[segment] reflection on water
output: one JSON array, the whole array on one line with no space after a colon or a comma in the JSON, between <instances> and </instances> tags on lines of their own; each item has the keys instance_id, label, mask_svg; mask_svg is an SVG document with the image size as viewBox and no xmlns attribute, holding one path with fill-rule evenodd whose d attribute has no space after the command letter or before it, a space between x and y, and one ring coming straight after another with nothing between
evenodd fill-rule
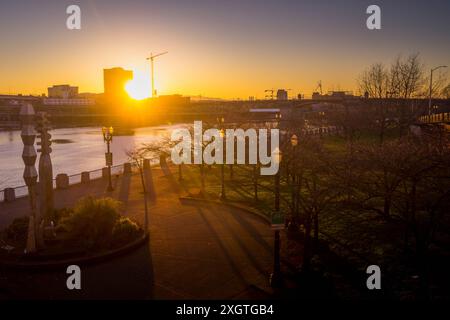
<instances>
[{"instance_id":1,"label":"reflection on water","mask_svg":"<svg viewBox=\"0 0 450 320\"><path fill-rule=\"evenodd\" d=\"M52 139L52 143L53 145L56 144L63 144L72 143L75 141L68 139Z\"/></svg>"},{"instance_id":2,"label":"reflection on water","mask_svg":"<svg viewBox=\"0 0 450 320\"><path fill-rule=\"evenodd\" d=\"M83 171L89 171L101 168L105 165L105 159L104 154L106 149L100 127L89 127L87 128L74 128L56 129L51 131L53 143L52 146L53 151L51 155L53 166L53 172L54 176L60 173L66 173L69 175L78 174ZM23 148L23 144L20 136L20 131L13 131L9 132L0 132L0 191L7 187L14 187L25 184L22 177L24 166L21 156ZM183 125L173 125L171 126L162 126L139 128L125 131L121 130L116 130L111 146L111 150L114 155L114 165L120 164L127 161L126 151L131 150L142 143L148 143L161 140L165 137L170 136L172 130ZM38 166L38 159L36 162L36 169Z\"/></svg>"}]
</instances>

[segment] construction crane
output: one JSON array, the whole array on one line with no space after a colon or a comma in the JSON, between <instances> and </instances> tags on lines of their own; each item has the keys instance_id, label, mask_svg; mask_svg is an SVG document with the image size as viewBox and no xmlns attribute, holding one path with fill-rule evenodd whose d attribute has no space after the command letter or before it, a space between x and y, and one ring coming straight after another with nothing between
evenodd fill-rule
<instances>
[{"instance_id":1,"label":"construction crane","mask_svg":"<svg viewBox=\"0 0 450 320\"><path fill-rule=\"evenodd\" d=\"M153 55L151 52L150 57L147 58L147 60L150 60L151 64L151 82L152 86L151 91L152 89L152 97L154 97L156 96L156 92L154 88L154 60L155 58L168 53L168 51Z\"/></svg>"},{"instance_id":2,"label":"construction crane","mask_svg":"<svg viewBox=\"0 0 450 320\"><path fill-rule=\"evenodd\" d=\"M317 86L314 91L318 92L317 91L318 88L320 91L320 95L321 95L323 94L322 89L322 83L320 79L317 84Z\"/></svg>"}]
</instances>

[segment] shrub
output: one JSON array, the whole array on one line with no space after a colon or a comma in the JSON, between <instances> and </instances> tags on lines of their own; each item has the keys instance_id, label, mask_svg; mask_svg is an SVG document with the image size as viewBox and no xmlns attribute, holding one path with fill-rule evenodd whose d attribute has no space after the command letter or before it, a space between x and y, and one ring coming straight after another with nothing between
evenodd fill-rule
<instances>
[{"instance_id":1,"label":"shrub","mask_svg":"<svg viewBox=\"0 0 450 320\"><path fill-rule=\"evenodd\" d=\"M54 209L53 212L46 218L50 221L52 221L56 224L57 224L64 218L72 214L73 213L73 209L71 208L62 208L60 209Z\"/></svg>"},{"instance_id":2,"label":"shrub","mask_svg":"<svg viewBox=\"0 0 450 320\"><path fill-rule=\"evenodd\" d=\"M138 237L141 232L141 228L134 222L128 218L122 217L117 220L115 225L113 229L113 246L120 246L130 242Z\"/></svg>"},{"instance_id":3,"label":"shrub","mask_svg":"<svg viewBox=\"0 0 450 320\"><path fill-rule=\"evenodd\" d=\"M95 199L91 197L80 199L71 213L61 219L61 224L68 233L70 239L77 244L89 250L95 250L109 247L113 234L113 229L120 216L118 212L120 205L119 201L109 198Z\"/></svg>"},{"instance_id":4,"label":"shrub","mask_svg":"<svg viewBox=\"0 0 450 320\"><path fill-rule=\"evenodd\" d=\"M26 217L22 217L14 219L12 223L5 229L5 235L7 239L17 241L23 242L24 246L25 245L27 237L28 232L29 218L28 216L24 216Z\"/></svg>"}]
</instances>

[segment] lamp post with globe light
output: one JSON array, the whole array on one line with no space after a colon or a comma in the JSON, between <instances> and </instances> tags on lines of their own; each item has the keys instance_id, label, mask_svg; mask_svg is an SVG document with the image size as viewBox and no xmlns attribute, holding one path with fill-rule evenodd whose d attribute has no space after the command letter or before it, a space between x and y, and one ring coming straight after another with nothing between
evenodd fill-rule
<instances>
[{"instance_id":1,"label":"lamp post with globe light","mask_svg":"<svg viewBox=\"0 0 450 320\"><path fill-rule=\"evenodd\" d=\"M112 186L111 169L111 167L113 163L113 159L112 154L110 151L110 143L112 142L114 130L112 126L108 127L103 127L102 130L103 137L104 141L107 145L107 151L105 154L106 165L108 168L108 184L107 191L111 192L112 191L114 190Z\"/></svg>"},{"instance_id":2,"label":"lamp post with globe light","mask_svg":"<svg viewBox=\"0 0 450 320\"><path fill-rule=\"evenodd\" d=\"M220 197L221 201L226 199L225 188L225 171L224 173L225 165L225 132L223 126L225 120L224 117L217 117L216 119L220 133L220 137L222 141L222 154L221 175L221 192Z\"/></svg>"},{"instance_id":3,"label":"lamp post with globe light","mask_svg":"<svg viewBox=\"0 0 450 320\"><path fill-rule=\"evenodd\" d=\"M279 169L275 176L275 211L272 215L272 228L274 231L274 252L273 271L270 277L269 282L272 287L277 288L282 286L281 268L280 261L280 230L284 228L284 224L283 217L280 211L280 169ZM277 148L274 152L274 160L280 168L282 157L282 152Z\"/></svg>"},{"instance_id":4,"label":"lamp post with globe light","mask_svg":"<svg viewBox=\"0 0 450 320\"><path fill-rule=\"evenodd\" d=\"M298 200L299 188L299 184L297 172L297 157L298 143L298 139L297 135L293 134L290 140L292 148L292 161L293 165L292 174L293 178L292 179L293 183L292 190L292 215L290 223L289 222L290 229L296 229L297 225L298 213L298 206L299 198Z\"/></svg>"},{"instance_id":5,"label":"lamp post with globe light","mask_svg":"<svg viewBox=\"0 0 450 320\"><path fill-rule=\"evenodd\" d=\"M224 129L220 129L220 136L222 140L222 151L223 157L222 155L221 174L221 192L220 199L222 200L226 200L225 185L225 171L224 173L225 163L225 140L224 142L225 133Z\"/></svg>"},{"instance_id":6,"label":"lamp post with globe light","mask_svg":"<svg viewBox=\"0 0 450 320\"><path fill-rule=\"evenodd\" d=\"M449 67L445 65L441 65L431 69L430 72L430 76L429 93L429 100L428 111L428 115L431 116L432 102L432 95L433 77L433 72L441 68L445 68Z\"/></svg>"}]
</instances>

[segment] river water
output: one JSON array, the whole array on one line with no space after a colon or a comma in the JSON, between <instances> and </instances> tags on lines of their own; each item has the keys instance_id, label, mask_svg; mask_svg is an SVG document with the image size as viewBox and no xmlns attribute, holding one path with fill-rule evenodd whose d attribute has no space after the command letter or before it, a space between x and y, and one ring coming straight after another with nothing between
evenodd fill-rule
<instances>
[{"instance_id":1,"label":"river water","mask_svg":"<svg viewBox=\"0 0 450 320\"><path fill-rule=\"evenodd\" d=\"M73 128L55 129L50 132L53 140L51 157L53 166L53 174L55 178L58 173L65 173L69 175L79 174L83 171L90 171L99 169L105 166L105 155L106 148L101 131L101 127L85 127L83 128ZM24 165L21 156L23 148L23 144L20 135L20 131L11 131L7 132L0 132L0 191L7 187L15 187L24 185L23 175ZM114 166L129 161L125 152L139 146L143 143L149 143L157 141L161 141L164 137L170 137L172 130L183 125L168 125L132 129L135 134L127 135L120 135L114 136L111 146L111 150L114 156ZM36 169L38 166L38 158L36 164Z\"/></svg>"}]
</instances>

